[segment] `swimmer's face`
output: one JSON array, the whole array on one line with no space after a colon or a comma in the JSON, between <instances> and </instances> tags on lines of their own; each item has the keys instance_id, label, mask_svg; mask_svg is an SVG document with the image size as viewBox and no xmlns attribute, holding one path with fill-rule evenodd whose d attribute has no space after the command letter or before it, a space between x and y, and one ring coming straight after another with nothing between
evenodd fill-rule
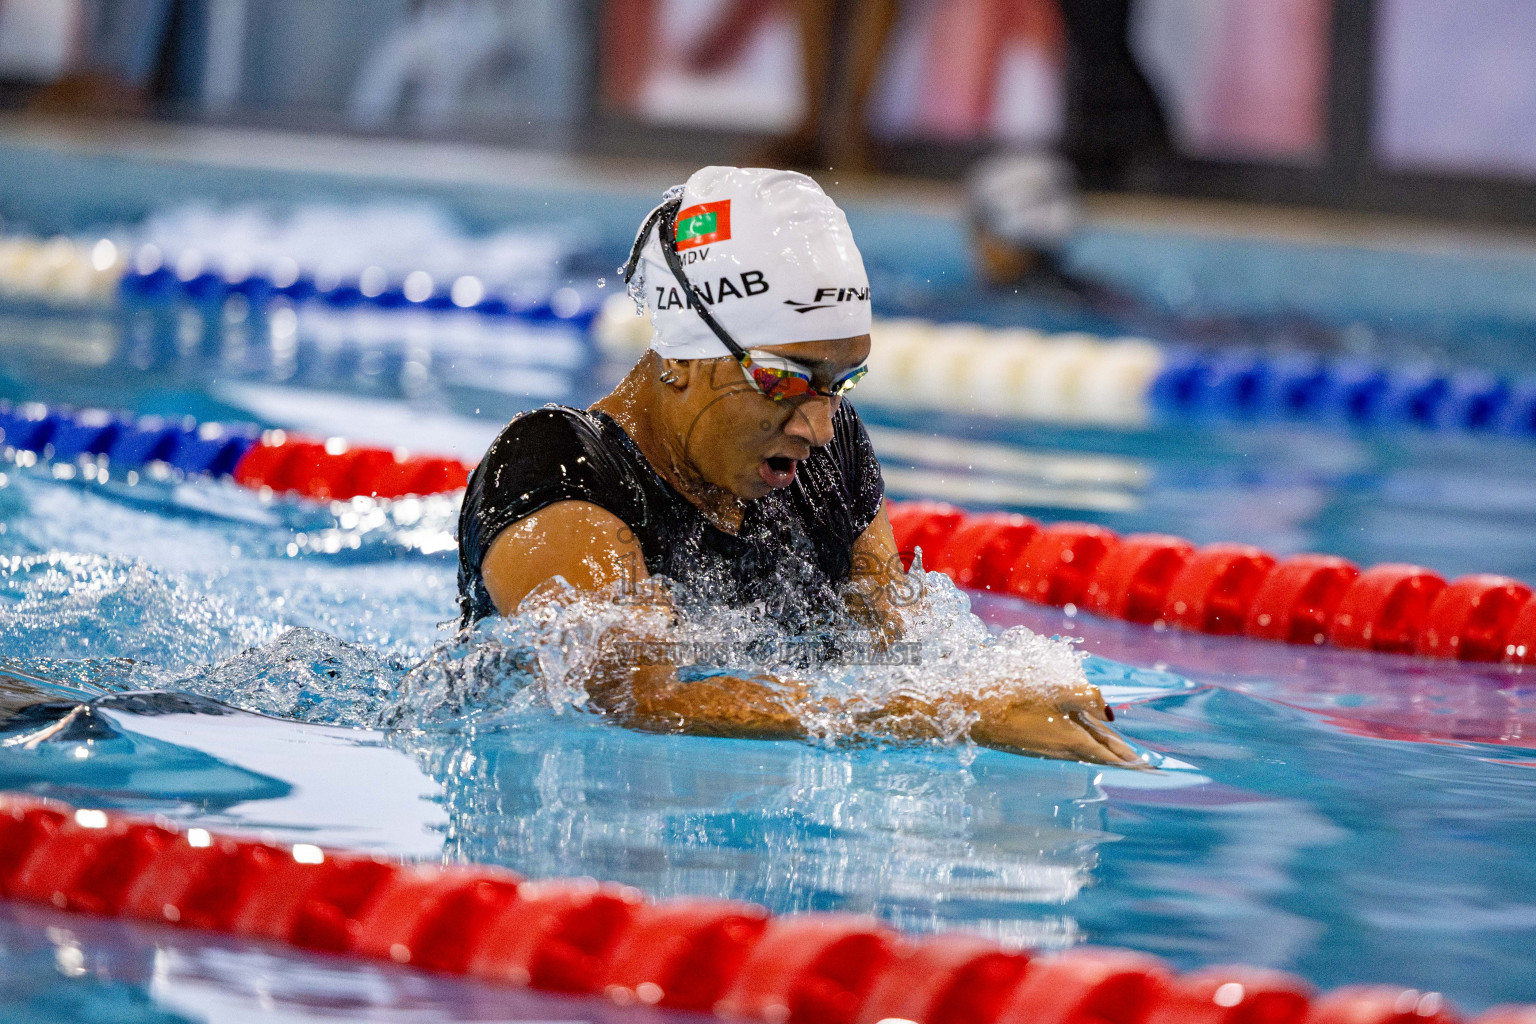
<instances>
[{"instance_id":1,"label":"swimmer's face","mask_svg":"<svg viewBox=\"0 0 1536 1024\"><path fill-rule=\"evenodd\" d=\"M972 237L979 271L985 283L990 286L1000 288L1020 284L1042 261L1044 254L1042 250L1007 241L979 227L972 227Z\"/></svg>"},{"instance_id":2,"label":"swimmer's face","mask_svg":"<svg viewBox=\"0 0 1536 1024\"><path fill-rule=\"evenodd\" d=\"M687 457L705 480L742 498L755 499L792 484L810 450L828 444L832 437L832 420L842 398L817 396L779 401L770 400L747 381L737 360L729 357L709 360L690 360L678 365L686 374L678 423L685 435L682 439ZM799 362L813 372L813 387L824 389L867 361L872 346L868 334L855 337L778 346L757 346L758 350Z\"/></svg>"}]
</instances>

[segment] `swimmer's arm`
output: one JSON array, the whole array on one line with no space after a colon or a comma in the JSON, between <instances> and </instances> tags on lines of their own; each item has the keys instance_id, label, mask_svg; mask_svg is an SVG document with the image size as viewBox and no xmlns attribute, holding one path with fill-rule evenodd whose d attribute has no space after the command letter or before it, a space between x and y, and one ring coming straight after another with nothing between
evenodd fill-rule
<instances>
[{"instance_id":1,"label":"swimmer's arm","mask_svg":"<svg viewBox=\"0 0 1536 1024\"><path fill-rule=\"evenodd\" d=\"M608 636L609 656L602 659L588 687L592 704L632 727L646 730L770 738L797 738L805 733L792 707L804 698L803 686L767 678L713 677L686 683L677 679L675 666L644 636L629 634ZM619 580L636 586L649 579L641 549L627 525L609 511L586 501L557 502L508 526L492 542L482 562L482 577L499 614L512 614L530 593L558 575L579 590L606 592Z\"/></svg>"},{"instance_id":2,"label":"swimmer's arm","mask_svg":"<svg viewBox=\"0 0 1536 1024\"><path fill-rule=\"evenodd\" d=\"M594 705L630 726L644 730L761 738L800 738L806 734L804 722L812 702L804 683L763 677L715 676L692 682L680 681L667 658L635 658L634 653L645 637L615 637L614 656L603 659L588 689ZM648 579L641 550L627 526L613 514L589 502L569 501L553 504L503 530L493 542L482 564L482 574L497 611L509 615L531 591L558 575L577 588L602 592L621 579L640 583ZM979 717L970 734L980 744L1002 750L1111 763L1133 759L1135 753L1106 726L1107 712L1096 689L1089 687L1081 693L1047 700L1024 693L975 700L970 707ZM880 591L893 591L900 567L889 522L883 509L854 547L867 555L863 576ZM925 738L908 723L924 718L934 709L900 699L883 708L856 712L861 722L895 737Z\"/></svg>"},{"instance_id":3,"label":"swimmer's arm","mask_svg":"<svg viewBox=\"0 0 1536 1024\"><path fill-rule=\"evenodd\" d=\"M590 502L571 500L554 503L506 527L495 537L481 563L482 579L500 615L511 615L527 595L550 579L560 576L578 590L605 591L621 579L635 584L647 577L642 551L630 528L612 513Z\"/></svg>"},{"instance_id":4,"label":"swimmer's arm","mask_svg":"<svg viewBox=\"0 0 1536 1024\"><path fill-rule=\"evenodd\" d=\"M969 735L980 745L1009 752L1104 763L1135 762L1135 751L1105 724L1113 718L1097 688L1085 683L1081 688L1046 696L1028 689L1008 690L983 699L959 694L949 698L977 716ZM878 515L854 543L849 609L889 643L899 639L904 631L899 610L922 598L921 584L904 572L884 502ZM901 696L879 709L857 714L862 723L901 738L926 739L936 709L928 702Z\"/></svg>"},{"instance_id":5,"label":"swimmer's arm","mask_svg":"<svg viewBox=\"0 0 1536 1024\"><path fill-rule=\"evenodd\" d=\"M609 704L609 710L630 727L646 731L761 739L799 739L807 734L799 712L806 697L803 684L763 676L750 678L720 674L689 682L679 681L674 665L658 664L630 668L626 687L607 686L605 697L594 701Z\"/></svg>"},{"instance_id":6,"label":"swimmer's arm","mask_svg":"<svg viewBox=\"0 0 1536 1024\"><path fill-rule=\"evenodd\" d=\"M899 639L903 630L897 607L917 597L902 565L884 501L875 518L854 542L851 552L852 566L847 601L850 612L868 628L874 630L888 643Z\"/></svg>"},{"instance_id":7,"label":"swimmer's arm","mask_svg":"<svg viewBox=\"0 0 1536 1024\"><path fill-rule=\"evenodd\" d=\"M932 700L901 695L876 708L864 702L815 699L804 682L763 676L747 678L723 674L683 683L665 658L634 657L639 645L630 645L623 659L606 659L589 689L594 704L634 728L650 731L767 739L804 738L807 721L826 716L857 725L860 730L897 739L925 740L939 738L934 725L942 716ZM1069 691L1042 692L1031 687L1004 688L984 698L962 693L949 695L943 700L975 716L968 735L980 745L1006 752L1107 764L1139 764L1135 751L1106 724L1113 717L1097 688L1085 682Z\"/></svg>"},{"instance_id":8,"label":"swimmer's arm","mask_svg":"<svg viewBox=\"0 0 1536 1024\"><path fill-rule=\"evenodd\" d=\"M846 706L840 701L812 701L803 683L759 677L715 676L693 682L678 682L673 666L655 665L631 671L628 687L594 688L594 694L605 691L609 702L622 691L626 699L608 708L628 726L649 731L766 739L804 739L807 719L825 714L857 724L862 730L896 739L924 740L939 738L933 725L940 715L933 703L920 698L898 697L878 708ZM1135 751L1106 724L1111 715L1096 687L1086 685L1068 693L1041 694L1028 690L981 698L956 695L946 698L977 716L968 733L977 744L1005 752L1105 764L1140 764Z\"/></svg>"},{"instance_id":9,"label":"swimmer's arm","mask_svg":"<svg viewBox=\"0 0 1536 1024\"><path fill-rule=\"evenodd\" d=\"M807 733L806 722L825 716L855 724L863 731L899 739L939 739L934 724L941 716L933 701L901 695L876 708L865 703L815 699L802 681L764 676L745 677L718 675L684 683L677 678L676 667L663 658L634 657L643 642L622 649L628 657L606 659L588 688L593 704L631 727L648 731L765 739L802 739ZM1085 682L1076 689L1043 693L1031 687L1006 688L986 697L955 693L943 699L976 717L968 735L980 745L1006 752L1107 764L1139 764L1135 751L1106 724L1113 717L1097 688Z\"/></svg>"}]
</instances>

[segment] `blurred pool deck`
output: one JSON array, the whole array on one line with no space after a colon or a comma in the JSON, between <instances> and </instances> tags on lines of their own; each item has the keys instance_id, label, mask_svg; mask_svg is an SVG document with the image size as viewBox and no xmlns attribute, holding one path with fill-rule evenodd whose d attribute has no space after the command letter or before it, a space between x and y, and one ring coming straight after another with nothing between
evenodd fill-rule
<instances>
[{"instance_id":1,"label":"blurred pool deck","mask_svg":"<svg viewBox=\"0 0 1536 1024\"><path fill-rule=\"evenodd\" d=\"M875 284L877 312L1101 334L1139 334L1165 341L1284 347L1300 334L1327 335L1336 352L1520 373L1536 369L1529 339L1536 336L1536 229L1476 230L1442 223L1305 209L1142 196L1088 195L1086 224L1064 251L1064 264L1078 276L1103 282L1131 300L1118 309L1086 308L1062 297L1001 294L981 288L972 271L962 189L959 184L887 178L846 178L831 170L816 177L847 209ZM0 118L0 211L5 230L73 234L137 221L176 204L431 202L449 211L472 233L518 222L578 225L601 249L621 258L638 223L666 187L685 179L693 166L660 160L615 160L469 144L142 121L59 121L13 115Z\"/></svg>"},{"instance_id":2,"label":"blurred pool deck","mask_svg":"<svg viewBox=\"0 0 1536 1024\"><path fill-rule=\"evenodd\" d=\"M653 195L686 178L696 166L680 161L605 158L420 138L396 138L141 120L65 119L0 114L0 151L38 151L76 158L111 158L142 163L348 177L377 185L456 186ZM1471 228L1431 220L1270 205L1141 195L1094 193L1085 196L1089 224L1097 226L1188 232L1317 244L1342 244L1417 251L1506 248L1536 256L1536 228L1518 226ZM887 176L849 176L830 170L814 175L829 192L860 205L888 205L963 221L963 190L955 183Z\"/></svg>"}]
</instances>

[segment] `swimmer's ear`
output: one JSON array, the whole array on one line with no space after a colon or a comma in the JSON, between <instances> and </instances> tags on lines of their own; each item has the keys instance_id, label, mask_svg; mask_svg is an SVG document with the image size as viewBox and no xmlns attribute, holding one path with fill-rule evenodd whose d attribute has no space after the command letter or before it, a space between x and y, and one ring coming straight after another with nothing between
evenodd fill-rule
<instances>
[{"instance_id":1,"label":"swimmer's ear","mask_svg":"<svg viewBox=\"0 0 1536 1024\"><path fill-rule=\"evenodd\" d=\"M690 381L693 361L688 359L669 359L663 359L663 369L659 377L662 383L679 390L685 389Z\"/></svg>"}]
</instances>

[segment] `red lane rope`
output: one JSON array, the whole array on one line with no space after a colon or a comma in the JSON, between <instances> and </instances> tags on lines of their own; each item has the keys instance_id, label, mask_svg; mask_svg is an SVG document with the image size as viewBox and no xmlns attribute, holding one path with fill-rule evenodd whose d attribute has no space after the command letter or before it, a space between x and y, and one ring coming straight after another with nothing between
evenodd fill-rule
<instances>
[{"instance_id":1,"label":"red lane rope","mask_svg":"<svg viewBox=\"0 0 1536 1024\"><path fill-rule=\"evenodd\" d=\"M1383 1024L1458 1024L1463 1018L1436 993L1386 986L1351 987L1320 995L1303 980L1281 972L1240 966L1211 968L1180 976L1155 957L1127 950L1085 947L1048 955L1005 948L973 934L906 937L867 916L819 913L773 916L757 905L710 899L648 900L636 889L584 879L533 881L490 867L425 865L306 844L281 845L12 794L0 794L0 896L77 912L217 931L314 950L383 960L519 986L776 1024L874 1024L895 1019L923 1024ZM1536 1024L1536 1006L1505 1006L1485 1013L1476 1024Z\"/></svg>"},{"instance_id":2,"label":"red lane rope","mask_svg":"<svg viewBox=\"0 0 1536 1024\"><path fill-rule=\"evenodd\" d=\"M1426 567L1389 563L1363 569L1334 556L1305 554L1283 560L1252 546L1220 543L1197 547L1183 538L1154 534L1119 536L1103 527L1079 523L1042 524L1021 515L975 514L936 502L890 503L888 512L905 563L921 548L924 567L948 573L961 586L1010 594L1043 604L1077 608L1128 621L1209 633L1473 661L1536 664L1536 605L1530 585L1490 573L1469 575L1448 582Z\"/></svg>"},{"instance_id":3,"label":"red lane rope","mask_svg":"<svg viewBox=\"0 0 1536 1024\"><path fill-rule=\"evenodd\" d=\"M354 447L338 439L322 441L276 430L266 432L259 443L249 449L235 466L232 475L235 482L250 489L281 494L290 494L321 501L344 500L359 496L389 498L449 492L465 488L472 466L452 458L412 455L383 448Z\"/></svg>"},{"instance_id":4,"label":"red lane rope","mask_svg":"<svg viewBox=\"0 0 1536 1024\"><path fill-rule=\"evenodd\" d=\"M1181 538L1157 534L1120 535L1096 525L1066 522L1046 525L1020 515L972 513L943 503L890 502L890 519L905 563L921 548L925 567L947 573L962 587L1004 593L1047 605L1079 608L1109 617L1200 632L1472 661L1536 664L1536 605L1531 586L1507 577L1476 573L1450 582L1420 566L1386 563L1363 570L1344 559L1308 553L1283 560L1252 546L1229 544L1197 546ZM464 488L472 467L455 459L407 455L270 431L235 465L233 479L250 488L323 500L432 494Z\"/></svg>"}]
</instances>

